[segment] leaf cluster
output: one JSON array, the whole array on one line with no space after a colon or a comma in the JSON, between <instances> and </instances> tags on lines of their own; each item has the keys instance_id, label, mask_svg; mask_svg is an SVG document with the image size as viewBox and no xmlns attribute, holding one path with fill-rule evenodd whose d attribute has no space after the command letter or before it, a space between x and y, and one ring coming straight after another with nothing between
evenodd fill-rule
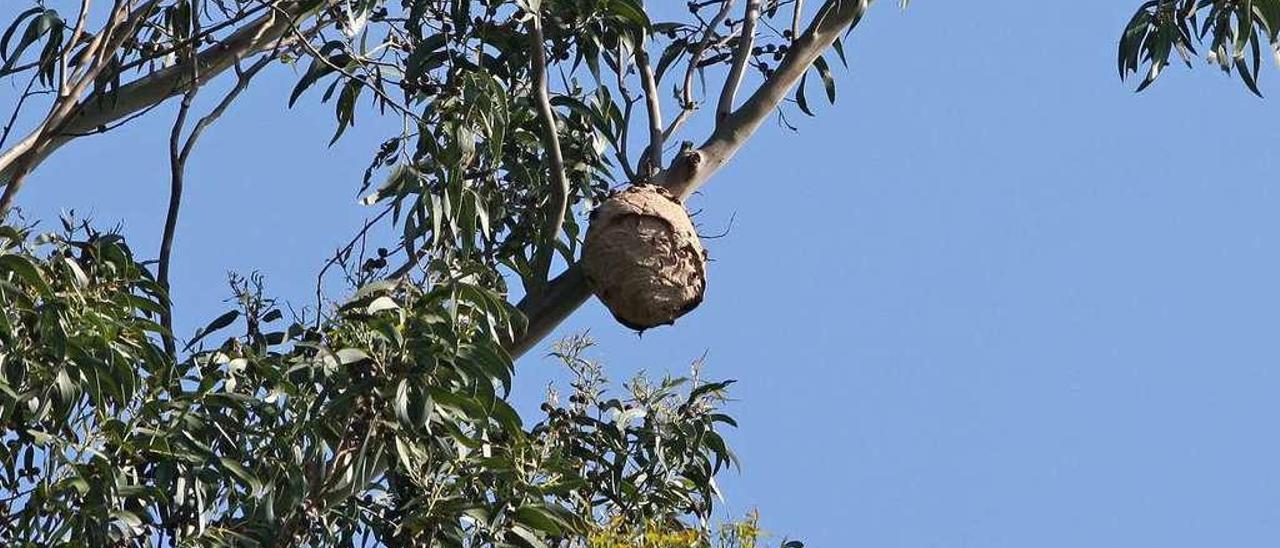
<instances>
[{"instance_id":1,"label":"leaf cluster","mask_svg":"<svg viewBox=\"0 0 1280 548\"><path fill-rule=\"evenodd\" d=\"M235 309L215 319L190 339L191 355L178 362L158 345L161 329L154 320L167 299L118 235L95 233L86 226L33 239L28 231L5 227L0 233L0 410L4 436L0 451L0 541L27 545L224 544L345 545L368 541L396 545L453 546L555 546L582 540L597 525L617 521L696 529L713 514L714 475L734 460L716 426L734 422L717 410L727 383L634 380L623 400L609 396L602 372L581 357L588 344L580 339L562 346L559 356L577 375L568 407L548 402L543 419L528 429L506 398L512 385L513 364L496 340L519 326L520 316L492 291L460 280L442 280L428 287L386 282L366 286L320 326L289 319L264 293L261 277L231 277Z\"/></svg>"},{"instance_id":2,"label":"leaf cluster","mask_svg":"<svg viewBox=\"0 0 1280 548\"><path fill-rule=\"evenodd\" d=\"M1228 73L1234 72L1252 93L1262 96L1257 82L1266 49L1275 54L1280 37L1280 0L1151 0L1141 5L1126 27L1119 42L1118 67L1122 78L1139 73L1146 73L1137 88L1140 92L1156 81L1175 53L1189 66L1197 54L1197 45L1205 47L1209 61Z\"/></svg>"}]
</instances>

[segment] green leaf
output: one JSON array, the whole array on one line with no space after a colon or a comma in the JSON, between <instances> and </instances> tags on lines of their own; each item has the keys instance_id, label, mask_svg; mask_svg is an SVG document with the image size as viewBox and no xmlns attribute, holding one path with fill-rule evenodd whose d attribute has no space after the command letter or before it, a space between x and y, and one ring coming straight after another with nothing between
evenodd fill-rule
<instances>
[{"instance_id":1,"label":"green leaf","mask_svg":"<svg viewBox=\"0 0 1280 548\"><path fill-rule=\"evenodd\" d=\"M255 495L261 493L263 489L263 485L259 479L240 463L232 459L223 457L219 461L223 469L229 472L247 486Z\"/></svg>"},{"instance_id":2,"label":"green leaf","mask_svg":"<svg viewBox=\"0 0 1280 548\"><path fill-rule=\"evenodd\" d=\"M536 530L542 531L551 536L561 536L566 528L570 528L569 524L542 505L526 505L517 509L515 513L515 520Z\"/></svg>"},{"instance_id":3,"label":"green leaf","mask_svg":"<svg viewBox=\"0 0 1280 548\"><path fill-rule=\"evenodd\" d=\"M405 80L412 82L416 81L433 68L432 64L428 64L428 58L446 45L447 36L442 33L438 33L427 37L417 43L405 62Z\"/></svg>"},{"instance_id":4,"label":"green leaf","mask_svg":"<svg viewBox=\"0 0 1280 548\"><path fill-rule=\"evenodd\" d=\"M692 402L698 398L706 394L722 391L729 386L737 382L736 380L727 380L720 382L703 384L691 391L688 400Z\"/></svg>"},{"instance_id":5,"label":"green leaf","mask_svg":"<svg viewBox=\"0 0 1280 548\"><path fill-rule=\"evenodd\" d=\"M818 71L822 79L826 93L830 103L834 104L836 97L836 92L835 81L831 74L830 68L825 60L822 56L818 56L814 61L814 66Z\"/></svg>"},{"instance_id":6,"label":"green leaf","mask_svg":"<svg viewBox=\"0 0 1280 548\"><path fill-rule=\"evenodd\" d=\"M548 548L547 544L537 536L535 532L521 525L516 525L511 528L512 533L516 535L519 539L523 541L531 548Z\"/></svg>"},{"instance_id":7,"label":"green leaf","mask_svg":"<svg viewBox=\"0 0 1280 548\"><path fill-rule=\"evenodd\" d=\"M644 9L634 0L611 0L605 10L621 20L634 25L646 31L651 27L651 23Z\"/></svg>"},{"instance_id":8,"label":"green leaf","mask_svg":"<svg viewBox=\"0 0 1280 548\"><path fill-rule=\"evenodd\" d=\"M307 71L300 80L291 93L288 102L288 107L292 108L302 93L321 78L336 71L335 66L344 66L349 59L344 54L337 56L330 55L333 51L342 47L342 42L332 41L327 43L319 49L320 56L313 59Z\"/></svg>"},{"instance_id":9,"label":"green leaf","mask_svg":"<svg viewBox=\"0 0 1280 548\"><path fill-rule=\"evenodd\" d=\"M687 51L687 42L683 39L673 40L673 41L667 45L654 69L656 82L661 82L665 73L670 66L681 58Z\"/></svg>"},{"instance_id":10,"label":"green leaf","mask_svg":"<svg viewBox=\"0 0 1280 548\"><path fill-rule=\"evenodd\" d=\"M837 37L834 41L832 45L840 60L842 64L845 68L849 68L841 39Z\"/></svg>"},{"instance_id":11,"label":"green leaf","mask_svg":"<svg viewBox=\"0 0 1280 548\"><path fill-rule=\"evenodd\" d=\"M805 85L807 81L807 71L796 88L795 97L795 101L802 112L810 116L814 116L814 113L810 109L805 94Z\"/></svg>"},{"instance_id":12,"label":"green leaf","mask_svg":"<svg viewBox=\"0 0 1280 548\"><path fill-rule=\"evenodd\" d=\"M184 349L189 349L205 337L212 333L230 326L240 315L240 311L233 310L225 313L216 318L206 326L198 331L191 341L188 342Z\"/></svg>"},{"instance_id":13,"label":"green leaf","mask_svg":"<svg viewBox=\"0 0 1280 548\"><path fill-rule=\"evenodd\" d=\"M376 298L366 307L366 313L371 314L376 314L383 311L392 310L398 310L400 307L396 301L390 297L384 295Z\"/></svg>"},{"instance_id":14,"label":"green leaf","mask_svg":"<svg viewBox=\"0 0 1280 548\"><path fill-rule=\"evenodd\" d=\"M29 24L12 53L8 55L4 66L0 69L0 73L7 72L20 58L23 52L34 42L55 28L60 28L63 24L62 20L54 9L46 9ZM7 31L3 41L3 48L7 51L7 43L12 34Z\"/></svg>"},{"instance_id":15,"label":"green leaf","mask_svg":"<svg viewBox=\"0 0 1280 548\"><path fill-rule=\"evenodd\" d=\"M344 348L337 351L336 354L340 364L347 365L371 360L371 357L363 350L356 348Z\"/></svg>"},{"instance_id":16,"label":"green leaf","mask_svg":"<svg viewBox=\"0 0 1280 548\"><path fill-rule=\"evenodd\" d=\"M1252 73L1244 59L1236 59L1235 64L1237 72L1242 80L1250 91L1259 97L1263 97L1258 87L1256 80L1256 74Z\"/></svg>"},{"instance_id":17,"label":"green leaf","mask_svg":"<svg viewBox=\"0 0 1280 548\"><path fill-rule=\"evenodd\" d=\"M359 80L351 79L344 85L335 108L335 112L338 124L337 128L329 143L331 147L344 133L347 128L354 124L355 118L355 104L365 84Z\"/></svg>"},{"instance_id":18,"label":"green leaf","mask_svg":"<svg viewBox=\"0 0 1280 548\"><path fill-rule=\"evenodd\" d=\"M409 387L407 379L401 379L397 386L396 392L393 401L393 409L401 425L410 428L413 426L409 413L408 403L409 395Z\"/></svg>"},{"instance_id":19,"label":"green leaf","mask_svg":"<svg viewBox=\"0 0 1280 548\"><path fill-rule=\"evenodd\" d=\"M7 255L0 255L0 271L8 271L13 273L23 282L30 286L34 287L42 293L47 293L50 289L48 284L42 275L35 263L25 257L18 255L9 254Z\"/></svg>"},{"instance_id":20,"label":"green leaf","mask_svg":"<svg viewBox=\"0 0 1280 548\"><path fill-rule=\"evenodd\" d=\"M13 64L12 58L16 58L22 51L15 52L14 56L9 55L9 45L12 38L16 33L21 24L28 18L43 13L44 8L40 7L32 7L22 12L16 17L0 39L0 55L6 62L5 67L7 68Z\"/></svg>"}]
</instances>

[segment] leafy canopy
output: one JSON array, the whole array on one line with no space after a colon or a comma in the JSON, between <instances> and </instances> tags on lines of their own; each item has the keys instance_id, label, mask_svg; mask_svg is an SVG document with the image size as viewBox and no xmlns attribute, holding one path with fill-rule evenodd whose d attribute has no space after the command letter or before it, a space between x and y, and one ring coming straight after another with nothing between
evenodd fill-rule
<instances>
[{"instance_id":1,"label":"leafy canopy","mask_svg":"<svg viewBox=\"0 0 1280 548\"><path fill-rule=\"evenodd\" d=\"M666 378L626 382L624 395L610 395L600 367L584 357L587 341L572 338L554 353L576 376L566 405L551 397L531 427L507 402L517 358L586 297L575 267L588 210L620 185L706 179L683 160L702 153L706 166L719 166L770 114L815 113L807 92L810 75L830 102L837 96L831 52L844 63L843 35L861 20L868 1L694 0L682 6L623 0L128 0L52 3L30 0L0 34L0 78L23 90L13 119L31 126L22 139L11 122L0 136L0 213L7 213L27 177L58 148L84 135L109 132L174 97L182 97L171 140L171 204L158 262L139 260L122 237L68 217L59 231L41 233L11 214L0 235L0 467L0 541L25 545L186 544L353 544L476 546L754 545L761 533L753 518L721 531L712 526L717 474L736 462L719 429L735 422L719 409L729 382ZM285 105L314 100L333 105L335 142L353 125L372 116L391 117L400 129L382 140L357 186L371 212L368 223L321 268L317 287L337 276L349 298L317 291L317 301L299 310L270 298L260 276L231 276L232 308L191 336L174 333L167 272L188 157L202 132L226 112L254 78L295 78ZM197 119L206 83L233 72L231 91ZM695 148L688 121L706 113L715 133Z\"/></svg>"}]
</instances>

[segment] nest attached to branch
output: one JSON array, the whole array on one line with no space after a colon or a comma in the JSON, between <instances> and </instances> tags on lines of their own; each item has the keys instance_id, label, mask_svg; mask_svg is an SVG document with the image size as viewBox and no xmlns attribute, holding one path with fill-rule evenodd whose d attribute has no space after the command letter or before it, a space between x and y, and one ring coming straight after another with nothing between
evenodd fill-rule
<instances>
[{"instance_id":1,"label":"nest attached to branch","mask_svg":"<svg viewBox=\"0 0 1280 548\"><path fill-rule=\"evenodd\" d=\"M676 319L697 307L702 301L706 284L706 255L691 220L682 203L664 188L651 185L640 185L630 187L612 196L592 212L590 225L586 234L582 258L583 272L594 293L608 308L619 322L632 329L641 330L674 323Z\"/></svg>"}]
</instances>

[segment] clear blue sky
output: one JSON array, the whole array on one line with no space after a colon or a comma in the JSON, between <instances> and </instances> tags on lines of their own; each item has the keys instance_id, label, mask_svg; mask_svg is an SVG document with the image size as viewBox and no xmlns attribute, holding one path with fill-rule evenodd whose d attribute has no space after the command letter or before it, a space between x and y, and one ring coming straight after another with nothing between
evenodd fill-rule
<instances>
[{"instance_id":1,"label":"clear blue sky","mask_svg":"<svg viewBox=\"0 0 1280 548\"><path fill-rule=\"evenodd\" d=\"M815 547L1280 547L1280 201L1272 146L1280 137L1277 99L1259 100L1210 67L1174 68L1151 91L1135 96L1114 73L1115 39L1138 2L920 1L903 12L880 1L847 45L852 69L839 77L839 104L827 107L814 88L819 119L799 119L798 135L769 124L695 202L705 233L718 233L737 215L728 236L708 242L714 261L706 303L679 325L637 337L612 322L595 302L573 317L562 333L591 330L615 380L639 370L683 372L690 361L707 351L709 376L739 378L733 410L743 426L733 436L744 470L724 479L733 512L759 507L769 529L803 538ZM256 85L226 121L210 131L193 162L174 270L182 324L189 331L221 309L226 270L263 270L276 294L305 300L319 264L358 224L364 213L353 192L382 128L366 115L339 145L326 150L333 115L310 95L293 112L282 111L293 77ZM73 144L33 177L21 200L37 218L74 205L104 222L122 221L142 253L153 256L168 187L164 148L173 105L122 132ZM519 363L517 398L527 410L557 374L551 362L533 354ZM1280 99L1280 71L1265 67L1264 90Z\"/></svg>"}]
</instances>

